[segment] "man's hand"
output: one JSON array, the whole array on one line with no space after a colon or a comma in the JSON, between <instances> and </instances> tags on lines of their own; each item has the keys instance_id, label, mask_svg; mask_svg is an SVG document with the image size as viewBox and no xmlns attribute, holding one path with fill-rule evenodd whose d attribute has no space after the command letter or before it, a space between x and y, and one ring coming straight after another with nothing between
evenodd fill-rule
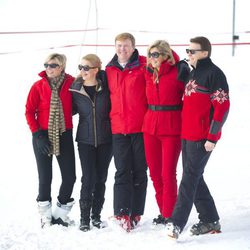
<instances>
[{"instance_id":1,"label":"man's hand","mask_svg":"<svg viewBox=\"0 0 250 250\"><path fill-rule=\"evenodd\" d=\"M208 152L213 150L214 149L216 144L212 142L208 141L206 141L204 146L206 151Z\"/></svg>"}]
</instances>

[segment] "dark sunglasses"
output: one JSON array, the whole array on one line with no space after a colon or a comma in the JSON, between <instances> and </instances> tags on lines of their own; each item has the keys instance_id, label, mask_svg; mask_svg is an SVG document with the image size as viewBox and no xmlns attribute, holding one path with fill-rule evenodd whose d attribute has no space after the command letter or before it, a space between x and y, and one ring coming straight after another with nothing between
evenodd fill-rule
<instances>
[{"instance_id":1,"label":"dark sunglasses","mask_svg":"<svg viewBox=\"0 0 250 250\"><path fill-rule=\"evenodd\" d=\"M54 63L50 64L46 63L45 62L44 67L47 68L49 67L55 69L53 68L59 67L59 64Z\"/></svg>"},{"instance_id":2,"label":"dark sunglasses","mask_svg":"<svg viewBox=\"0 0 250 250\"><path fill-rule=\"evenodd\" d=\"M162 55L162 53L156 52L150 53L149 51L148 57L151 58L151 57L154 58L159 58L160 55Z\"/></svg>"},{"instance_id":3,"label":"dark sunglasses","mask_svg":"<svg viewBox=\"0 0 250 250\"><path fill-rule=\"evenodd\" d=\"M192 55L196 53L198 51L205 51L201 49L186 49L186 53L188 54L191 53Z\"/></svg>"},{"instance_id":4,"label":"dark sunglasses","mask_svg":"<svg viewBox=\"0 0 250 250\"><path fill-rule=\"evenodd\" d=\"M81 72L82 68L84 71L89 71L91 69L98 68L96 67L91 67L87 65L83 65L79 64L78 67L78 68Z\"/></svg>"}]
</instances>

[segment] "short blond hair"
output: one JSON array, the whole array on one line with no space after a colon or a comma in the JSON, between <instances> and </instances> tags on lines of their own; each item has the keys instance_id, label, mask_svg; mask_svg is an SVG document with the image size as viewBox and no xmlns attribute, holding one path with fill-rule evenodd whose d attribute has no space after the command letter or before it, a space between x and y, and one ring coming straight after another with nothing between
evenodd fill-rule
<instances>
[{"instance_id":1,"label":"short blond hair","mask_svg":"<svg viewBox=\"0 0 250 250\"><path fill-rule=\"evenodd\" d=\"M135 48L135 39L133 35L129 33L122 33L118 34L115 38L115 42L118 41L130 40L132 44L132 47Z\"/></svg>"},{"instance_id":2,"label":"short blond hair","mask_svg":"<svg viewBox=\"0 0 250 250\"><path fill-rule=\"evenodd\" d=\"M57 64L63 68L64 71L66 67L66 65L67 59L65 55L64 54L54 53L52 54L51 54L45 59L45 63L47 63L51 60L55 60Z\"/></svg>"}]
</instances>

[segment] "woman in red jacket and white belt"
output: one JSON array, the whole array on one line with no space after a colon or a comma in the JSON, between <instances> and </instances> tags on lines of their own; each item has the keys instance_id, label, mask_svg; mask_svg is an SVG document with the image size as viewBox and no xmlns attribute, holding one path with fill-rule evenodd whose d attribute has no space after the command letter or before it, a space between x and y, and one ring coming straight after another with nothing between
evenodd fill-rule
<instances>
[{"instance_id":1,"label":"woman in red jacket and white belt","mask_svg":"<svg viewBox=\"0 0 250 250\"><path fill-rule=\"evenodd\" d=\"M148 104L148 109L144 119L143 126L144 139L146 156L147 163L150 171L150 176L153 182L156 194L155 194L160 213L158 217L153 219L153 224L165 224L172 213L177 197L177 185L176 172L177 164L181 149L181 141L180 137L181 127L181 120L182 98L184 90L184 83L177 80L177 69L176 64L179 60L178 55L172 50L167 42L163 40L158 40L148 47L147 64L145 73L146 77L146 92Z\"/></svg>"}]
</instances>

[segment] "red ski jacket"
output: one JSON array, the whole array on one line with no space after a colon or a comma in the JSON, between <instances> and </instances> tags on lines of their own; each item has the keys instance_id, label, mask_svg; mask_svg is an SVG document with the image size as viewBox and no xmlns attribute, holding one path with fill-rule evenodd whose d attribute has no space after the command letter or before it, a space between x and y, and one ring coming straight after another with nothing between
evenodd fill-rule
<instances>
[{"instance_id":1,"label":"red ski jacket","mask_svg":"<svg viewBox=\"0 0 250 250\"><path fill-rule=\"evenodd\" d=\"M221 129L228 115L230 105L229 98L229 90L226 78L223 72L215 64L214 65L209 57L198 61L196 68L192 70L185 88L182 117L182 138L188 140L195 141L205 139L214 142L218 141L221 136Z\"/></svg>"},{"instance_id":2,"label":"red ski jacket","mask_svg":"<svg viewBox=\"0 0 250 250\"><path fill-rule=\"evenodd\" d=\"M125 134L138 133L142 132L142 125L144 116L147 109L147 104L145 90L146 83L143 69L146 64L146 58L143 56L139 56L137 49L132 56L130 61L123 70L117 62L117 54L106 67L106 70L110 92L111 104L111 110L110 115L112 131L113 134Z\"/></svg>"},{"instance_id":3,"label":"red ski jacket","mask_svg":"<svg viewBox=\"0 0 250 250\"><path fill-rule=\"evenodd\" d=\"M42 71L39 75L42 79L39 80L33 84L28 95L26 105L26 111L25 113L26 119L32 133L40 129L44 130L48 129L49 116L50 110L51 89L49 83L46 77L46 72ZM74 79L71 75L65 74L65 79L61 87L60 96L62 103L64 114L65 123L66 129L73 129L72 118L72 95L69 89Z\"/></svg>"},{"instance_id":4,"label":"red ski jacket","mask_svg":"<svg viewBox=\"0 0 250 250\"><path fill-rule=\"evenodd\" d=\"M151 67L147 67L145 72L146 78L146 94L149 107L146 114L144 118L143 127L143 131L152 135L181 135L181 119L182 99L184 91L184 83L177 80L177 74L178 74L176 65L171 65L166 61L161 64L159 71L159 82L155 84L153 77L153 71ZM176 62L178 62L179 58L177 54L173 52ZM159 107L166 110L153 110Z\"/></svg>"}]
</instances>

